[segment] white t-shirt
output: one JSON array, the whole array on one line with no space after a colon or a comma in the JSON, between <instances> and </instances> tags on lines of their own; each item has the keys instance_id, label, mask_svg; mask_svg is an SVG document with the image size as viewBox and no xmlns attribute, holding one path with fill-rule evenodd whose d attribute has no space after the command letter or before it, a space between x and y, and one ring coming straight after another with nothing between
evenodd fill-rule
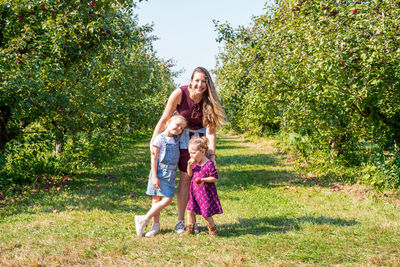
<instances>
[{"instance_id":1,"label":"white t-shirt","mask_svg":"<svg viewBox=\"0 0 400 267\"><path fill-rule=\"evenodd\" d=\"M166 149L166 144L171 144L175 144L175 142L174 137L169 137L164 134L164 139L162 138L160 133L159 135L157 135L153 142L153 145L159 147L159 151L158 158L160 160L164 157ZM163 141L166 140L166 143Z\"/></svg>"}]
</instances>

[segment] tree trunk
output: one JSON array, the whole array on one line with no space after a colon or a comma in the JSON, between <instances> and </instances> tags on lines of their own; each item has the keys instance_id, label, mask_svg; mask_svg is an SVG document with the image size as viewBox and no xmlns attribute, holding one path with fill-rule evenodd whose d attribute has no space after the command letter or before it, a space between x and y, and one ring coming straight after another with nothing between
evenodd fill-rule
<instances>
[{"instance_id":1,"label":"tree trunk","mask_svg":"<svg viewBox=\"0 0 400 267\"><path fill-rule=\"evenodd\" d=\"M7 143L8 142L12 139L9 135L9 133L6 128L7 122L8 122L11 115L11 112L9 107L7 106L0 106L0 152L3 151L3 150Z\"/></svg>"},{"instance_id":2,"label":"tree trunk","mask_svg":"<svg viewBox=\"0 0 400 267\"><path fill-rule=\"evenodd\" d=\"M56 136L53 151L53 157L56 157L62 154L64 150L64 133L61 131L56 129L55 138Z\"/></svg>"}]
</instances>

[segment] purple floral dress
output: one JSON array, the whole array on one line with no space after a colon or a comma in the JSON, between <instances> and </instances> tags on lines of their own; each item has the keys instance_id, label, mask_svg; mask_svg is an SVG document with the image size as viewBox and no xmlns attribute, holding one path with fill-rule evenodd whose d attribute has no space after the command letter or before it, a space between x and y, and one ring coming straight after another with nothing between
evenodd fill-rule
<instances>
[{"instance_id":1,"label":"purple floral dress","mask_svg":"<svg viewBox=\"0 0 400 267\"><path fill-rule=\"evenodd\" d=\"M216 214L221 214L223 213L221 205L218 196L216 188L215 183L208 183L204 182L198 185L195 182L196 177L200 177L202 178L209 177L213 177L218 179L218 174L214 164L212 161L207 161L202 167L196 164L192 167L193 171L193 175L190 186L190 199L187 206L187 209L206 218L206 217L210 217Z\"/></svg>"}]
</instances>

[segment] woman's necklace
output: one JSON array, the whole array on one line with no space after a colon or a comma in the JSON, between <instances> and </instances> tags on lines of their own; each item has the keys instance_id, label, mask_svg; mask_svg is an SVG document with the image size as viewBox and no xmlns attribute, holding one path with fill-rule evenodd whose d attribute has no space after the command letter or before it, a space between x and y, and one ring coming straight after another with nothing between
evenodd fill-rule
<instances>
[{"instance_id":1,"label":"woman's necklace","mask_svg":"<svg viewBox=\"0 0 400 267\"><path fill-rule=\"evenodd\" d=\"M189 90L189 96L192 101L196 104L200 102L201 102L203 95L201 94L194 94L193 91Z\"/></svg>"}]
</instances>

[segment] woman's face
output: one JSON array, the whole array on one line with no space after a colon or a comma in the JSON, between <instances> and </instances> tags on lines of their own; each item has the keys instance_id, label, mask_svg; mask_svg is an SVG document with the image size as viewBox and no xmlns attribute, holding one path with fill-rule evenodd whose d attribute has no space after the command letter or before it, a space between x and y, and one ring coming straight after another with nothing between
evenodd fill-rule
<instances>
[{"instance_id":1,"label":"woman's face","mask_svg":"<svg viewBox=\"0 0 400 267\"><path fill-rule=\"evenodd\" d=\"M198 94L200 94L204 93L207 89L207 81L206 77L203 73L199 72L195 72L193 76L193 78L191 82L191 87L194 92Z\"/></svg>"}]
</instances>

